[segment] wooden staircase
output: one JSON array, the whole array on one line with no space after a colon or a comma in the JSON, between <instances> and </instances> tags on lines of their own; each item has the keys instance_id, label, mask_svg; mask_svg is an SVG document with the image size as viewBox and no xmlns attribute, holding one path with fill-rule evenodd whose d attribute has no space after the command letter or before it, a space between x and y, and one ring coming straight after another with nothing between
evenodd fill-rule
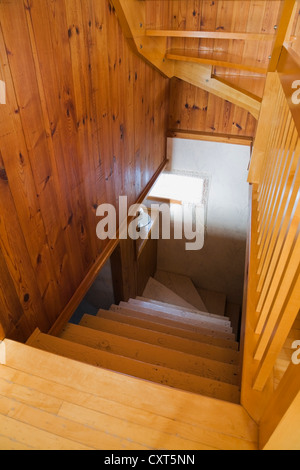
<instances>
[{"instance_id":1,"label":"wooden staircase","mask_svg":"<svg viewBox=\"0 0 300 470\"><path fill-rule=\"evenodd\" d=\"M171 387L239 404L240 397L239 380L240 381L238 344L232 330L230 319L224 316L199 311L194 306L154 278L150 278L143 294L152 298L140 297L123 302L118 305L112 305L109 311L100 310L97 316L84 315L79 325L67 324L56 338L36 330L26 343L31 346L92 365ZM190 302L205 306L195 288ZM182 276L173 275L173 287L178 280L182 283ZM162 302L162 299L172 301L173 303ZM172 277L168 273L167 280Z\"/></svg>"},{"instance_id":2,"label":"wooden staircase","mask_svg":"<svg viewBox=\"0 0 300 470\"><path fill-rule=\"evenodd\" d=\"M182 306L186 299L178 297L176 305L143 296L110 307L109 311L100 310L96 316L84 315L78 325L68 323L57 337L36 330L25 345L6 340L1 344L0 389L5 398L0 399L0 427L5 430L3 443L14 448L30 448L33 444L35 448L156 449L257 449L257 427L240 406L240 389L239 348L228 317L200 311L193 307ZM155 279L150 279L145 291L149 296L154 285L156 293L165 293L165 301L170 289ZM10 441L15 424L17 420L18 440ZM199 301L196 296L194 291L192 301Z\"/></svg>"},{"instance_id":3,"label":"wooden staircase","mask_svg":"<svg viewBox=\"0 0 300 470\"><path fill-rule=\"evenodd\" d=\"M239 380L240 382L238 344L232 329L230 319L222 315L217 315L195 309L195 303L206 308L196 289L191 289L186 278L165 273L164 281L174 287L178 281L182 289L191 293L191 302L187 295L183 298L154 278L150 278L144 292L147 297L140 297L123 302L118 305L112 305L109 311L100 310L97 316L84 315L79 325L67 324L57 337L44 334L37 329L28 341L28 345L65 357L92 365L171 387L239 404L240 396ZM156 276L163 280L163 273Z\"/></svg>"}]
</instances>

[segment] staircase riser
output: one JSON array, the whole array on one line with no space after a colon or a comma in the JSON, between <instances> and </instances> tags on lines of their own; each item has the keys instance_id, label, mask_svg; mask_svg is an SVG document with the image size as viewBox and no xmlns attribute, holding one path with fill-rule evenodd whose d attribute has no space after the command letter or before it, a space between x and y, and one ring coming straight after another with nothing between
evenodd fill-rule
<instances>
[{"instance_id":1,"label":"staircase riser","mask_svg":"<svg viewBox=\"0 0 300 470\"><path fill-rule=\"evenodd\" d=\"M31 343L34 347L98 367L111 370L146 380L191 392L201 394L208 394L215 398L223 399L239 404L240 396L239 388L233 385L228 384L174 370L171 370L164 367L150 365L142 362L118 356L105 352L96 350L90 347L80 345L48 335L41 334Z\"/></svg>"},{"instance_id":2,"label":"staircase riser","mask_svg":"<svg viewBox=\"0 0 300 470\"><path fill-rule=\"evenodd\" d=\"M239 355L237 352L219 347L211 346L207 344L189 340L160 332L149 330L99 317L95 317L90 315L85 315L81 320L80 325L100 331L110 333L151 344L168 348L205 358L215 360L221 362L233 364L239 364Z\"/></svg>"},{"instance_id":3,"label":"staircase riser","mask_svg":"<svg viewBox=\"0 0 300 470\"><path fill-rule=\"evenodd\" d=\"M223 324L225 323L214 323L213 321L198 319L193 320L184 316L184 313L182 316L176 315L172 315L172 313L168 313L153 309L149 309L145 307L135 305L122 302L117 307L123 308L127 310L138 312L146 314L150 316L162 318L173 321L179 322L183 324L189 326L197 328L205 328L212 329L228 334L232 334L232 328L229 326Z\"/></svg>"},{"instance_id":4,"label":"staircase riser","mask_svg":"<svg viewBox=\"0 0 300 470\"><path fill-rule=\"evenodd\" d=\"M100 311L96 317L109 319L128 325L137 326L146 329L180 337L189 340L233 350L238 351L238 343L230 338L219 338L207 335L208 334L201 334L194 331L182 328L176 323L167 322L166 324L154 322L152 318L139 316L131 316L130 313L124 314L121 310L117 311L109 310L111 311Z\"/></svg>"},{"instance_id":5,"label":"staircase riser","mask_svg":"<svg viewBox=\"0 0 300 470\"><path fill-rule=\"evenodd\" d=\"M162 302L151 301L149 302L144 300L134 299L130 299L128 303L133 305L140 306L146 308L171 314L176 316L198 321L200 317L204 321L210 322L217 325L220 324L226 326L230 326L230 319L228 318L212 315L206 312L196 311L192 312L179 307L172 307L167 304L164 305Z\"/></svg>"},{"instance_id":6,"label":"staircase riser","mask_svg":"<svg viewBox=\"0 0 300 470\"><path fill-rule=\"evenodd\" d=\"M148 344L134 340L107 333L94 331L88 328L72 325L67 325L60 334L60 338L97 349L117 355L126 357L150 364L156 365L216 380L235 385L238 385L238 367L211 360L200 358L195 356L161 347Z\"/></svg>"},{"instance_id":7,"label":"staircase riser","mask_svg":"<svg viewBox=\"0 0 300 470\"><path fill-rule=\"evenodd\" d=\"M211 328L202 328L186 323L181 323L177 322L172 319L154 316L148 314L144 312L140 312L134 309L124 309L118 306L112 306L111 310L115 312L121 313L125 315L133 317L151 321L165 325L170 326L176 327L197 333L217 338L221 338L226 340L230 340L235 341L235 336L231 333L227 333L223 331L219 331Z\"/></svg>"}]
</instances>

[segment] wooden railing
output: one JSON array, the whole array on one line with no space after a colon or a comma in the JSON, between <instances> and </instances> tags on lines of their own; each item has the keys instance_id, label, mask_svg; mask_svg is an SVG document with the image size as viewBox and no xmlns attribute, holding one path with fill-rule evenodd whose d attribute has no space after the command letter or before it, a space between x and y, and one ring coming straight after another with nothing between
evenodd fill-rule
<instances>
[{"instance_id":1,"label":"wooden railing","mask_svg":"<svg viewBox=\"0 0 300 470\"><path fill-rule=\"evenodd\" d=\"M292 87L294 74L298 66L294 62L294 68L287 73L282 64L282 70L269 74L255 141L248 181L252 184L252 205L251 238L249 245L248 287L246 313L244 324L244 352L242 390L242 403L254 419L261 424L261 447L273 446L272 440L278 430L279 423L283 422L286 413L290 413L300 389L295 386L290 393L287 381L291 381L292 374L300 377L300 366L295 366L292 362L293 349L285 374L275 392L273 381L273 369L299 313L300 301L300 239L299 235L300 223L300 134L298 124L298 110L293 103L291 98L294 91ZM294 410L300 420L300 407ZM290 92L287 84L290 79ZM300 449L300 433L298 436ZM300 67L298 71L300 77Z\"/></svg>"}]
</instances>

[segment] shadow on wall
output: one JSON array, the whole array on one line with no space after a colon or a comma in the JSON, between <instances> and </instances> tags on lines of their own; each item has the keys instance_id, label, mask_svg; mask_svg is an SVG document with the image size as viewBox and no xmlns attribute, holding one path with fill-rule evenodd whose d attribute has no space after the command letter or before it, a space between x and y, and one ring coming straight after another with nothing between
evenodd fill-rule
<instances>
[{"instance_id":1,"label":"shadow on wall","mask_svg":"<svg viewBox=\"0 0 300 470\"><path fill-rule=\"evenodd\" d=\"M111 266L110 258L103 267L94 283L72 317L70 321L72 323L78 324L84 314L96 315L100 309L108 310L115 301L113 289Z\"/></svg>"},{"instance_id":2,"label":"shadow on wall","mask_svg":"<svg viewBox=\"0 0 300 470\"><path fill-rule=\"evenodd\" d=\"M196 286L205 289L225 293L228 301L239 304L242 304L244 276L244 263L246 252L246 244L244 239L235 239L218 236L206 235L204 246L202 250L196 251L185 251L185 240L160 240L158 246L158 269L188 276L192 279Z\"/></svg>"}]
</instances>

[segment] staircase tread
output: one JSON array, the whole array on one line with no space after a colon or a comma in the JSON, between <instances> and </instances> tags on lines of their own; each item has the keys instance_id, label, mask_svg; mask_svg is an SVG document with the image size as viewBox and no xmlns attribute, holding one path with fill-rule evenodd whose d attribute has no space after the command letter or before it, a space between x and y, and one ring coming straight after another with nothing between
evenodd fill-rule
<instances>
[{"instance_id":1,"label":"staircase tread","mask_svg":"<svg viewBox=\"0 0 300 470\"><path fill-rule=\"evenodd\" d=\"M144 380L156 382L174 388L210 396L216 398L221 398L236 403L240 403L240 391L238 386L203 377L169 368L150 364L137 360L95 349L91 347L41 333L35 337L30 345L49 352L83 362L91 365L120 373L129 376L137 377Z\"/></svg>"},{"instance_id":2,"label":"staircase tread","mask_svg":"<svg viewBox=\"0 0 300 470\"><path fill-rule=\"evenodd\" d=\"M207 312L207 307L201 296L195 287L191 279L187 276L183 275L160 270L156 271L154 278L161 283L181 297L200 311Z\"/></svg>"},{"instance_id":3,"label":"staircase tread","mask_svg":"<svg viewBox=\"0 0 300 470\"><path fill-rule=\"evenodd\" d=\"M134 339L125 338L112 333L94 330L80 325L67 324L60 333L59 337L63 339L91 347L117 355L126 357L146 363L180 371L234 385L238 385L238 373L239 369L237 365L228 364L211 359L204 358L158 345L154 345Z\"/></svg>"},{"instance_id":4,"label":"staircase tread","mask_svg":"<svg viewBox=\"0 0 300 470\"><path fill-rule=\"evenodd\" d=\"M110 420L121 417L127 427L127 439L132 439L134 430L130 426L138 425L146 429L140 434L145 436L145 431L150 443L152 431L158 432L159 436L155 435L156 448L158 441L163 445L167 436L169 436L165 449L177 449L176 444L172 445L172 438L178 437L190 441L191 446L196 441L200 448L207 446L223 450L257 450L257 426L245 411L242 406L168 387L98 368L40 350L7 339L1 347L5 348L6 365L0 365L0 378L10 385L27 388L28 394L20 389L20 400L34 400L36 396L43 394L49 399L58 400L58 405L65 404L79 405L71 419L94 417L86 424L93 429L94 423L102 424L105 428L111 425ZM114 426L117 437L120 420ZM43 404L44 400L38 399L39 404ZM19 398L14 396L15 401Z\"/></svg>"},{"instance_id":5,"label":"staircase tread","mask_svg":"<svg viewBox=\"0 0 300 470\"><path fill-rule=\"evenodd\" d=\"M230 340L235 341L235 335L231 333L227 333L223 331L216 330L215 328L205 327L201 327L189 324L188 322L183 323L176 321L172 316L172 319L166 318L162 316L156 316L143 311L132 308L125 308L121 306L115 306L111 306L111 311L117 312L136 318L145 319L145 320L149 319L154 322L169 326L177 327L178 328L188 330L193 332L205 334L206 335Z\"/></svg>"},{"instance_id":6,"label":"staircase tread","mask_svg":"<svg viewBox=\"0 0 300 470\"><path fill-rule=\"evenodd\" d=\"M136 312L128 311L126 312L110 310L111 311L100 310L97 315L97 317L111 319L115 320L117 322L138 326L150 330L170 334L191 340L202 342L209 344L216 345L223 348L228 348L237 351L239 347L238 343L230 337L222 338L211 336L207 334L199 333L195 331L184 328L182 325L174 322L159 323L152 317L144 315L136 315Z\"/></svg>"},{"instance_id":7,"label":"staircase tread","mask_svg":"<svg viewBox=\"0 0 300 470\"><path fill-rule=\"evenodd\" d=\"M220 322L217 320L207 317L203 317L197 314L189 314L185 312L176 311L176 314L170 310L165 311L165 310L155 306L154 305L149 308L148 306L138 305L131 303L120 302L119 307L128 310L146 314L150 316L154 316L156 318L163 318L183 324L186 327L205 328L210 329L214 329L221 332L232 334L232 330L230 322ZM198 315L195 317L190 318L193 315ZM114 308L117 306L113 306L110 308Z\"/></svg>"},{"instance_id":8,"label":"staircase tread","mask_svg":"<svg viewBox=\"0 0 300 470\"><path fill-rule=\"evenodd\" d=\"M143 296L151 299L169 303L190 309L194 309L195 307L184 299L155 279L150 277L145 288L143 292Z\"/></svg>"},{"instance_id":9,"label":"staircase tread","mask_svg":"<svg viewBox=\"0 0 300 470\"><path fill-rule=\"evenodd\" d=\"M119 322L115 320L102 317L85 314L80 321L80 325L95 329L101 331L105 331L111 333L145 342L146 343L154 344L176 350L226 363L239 365L239 352L228 348L224 348L193 340L180 337L173 334L165 333L143 328L141 327Z\"/></svg>"},{"instance_id":10,"label":"staircase tread","mask_svg":"<svg viewBox=\"0 0 300 470\"><path fill-rule=\"evenodd\" d=\"M129 306L125 307L118 305L112 305L110 310L114 312L119 312L132 317L145 319L145 320L149 319L151 321L157 323L161 323L170 326L174 326L178 328L196 332L197 333L202 333L208 336L213 336L221 338L228 339L235 341L235 336L232 332L227 333L223 330L221 331L216 329L210 325L206 325L203 327L193 325L195 324L190 324L187 320L184 322L178 320L172 316L170 318L158 311L158 316L153 310L149 311L141 308L136 309L134 306Z\"/></svg>"},{"instance_id":11,"label":"staircase tread","mask_svg":"<svg viewBox=\"0 0 300 470\"><path fill-rule=\"evenodd\" d=\"M159 306L166 308L169 308L173 310L185 311L186 312L200 314L203 316L209 317L211 318L215 318L221 321L230 321L229 317L225 317L224 315L217 315L213 313L203 312L195 309L193 310L188 310L188 309L167 303L155 300L140 296L137 296L134 300L140 301Z\"/></svg>"}]
</instances>

